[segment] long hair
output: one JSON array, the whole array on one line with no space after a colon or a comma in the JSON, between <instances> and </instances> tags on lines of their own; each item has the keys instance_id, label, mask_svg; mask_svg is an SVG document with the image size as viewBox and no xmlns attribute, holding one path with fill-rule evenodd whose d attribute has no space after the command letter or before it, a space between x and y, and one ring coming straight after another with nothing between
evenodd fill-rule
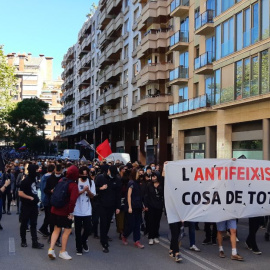
<instances>
[{"instance_id":1,"label":"long hair","mask_svg":"<svg viewBox=\"0 0 270 270\"><path fill-rule=\"evenodd\" d=\"M134 181L138 179L138 171L136 169L132 169L130 173L129 178L130 180L134 180Z\"/></svg>"}]
</instances>

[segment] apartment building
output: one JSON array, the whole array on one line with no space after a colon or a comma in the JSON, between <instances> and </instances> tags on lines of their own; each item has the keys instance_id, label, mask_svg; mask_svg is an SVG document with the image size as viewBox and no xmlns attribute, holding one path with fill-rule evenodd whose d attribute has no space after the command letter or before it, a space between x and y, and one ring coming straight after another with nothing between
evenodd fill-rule
<instances>
[{"instance_id":1,"label":"apartment building","mask_svg":"<svg viewBox=\"0 0 270 270\"><path fill-rule=\"evenodd\" d=\"M174 103L169 110L169 117L173 122L173 159L200 158L224 158L239 157L243 155L247 158L260 159L270 159L270 130L269 126L270 110L269 75L269 0L224 0L190 1L183 1L171 1L170 8L170 14L174 21L175 31L179 30L171 40L170 49L174 56L176 68L170 72L170 83L173 87Z\"/></svg>"},{"instance_id":2,"label":"apartment building","mask_svg":"<svg viewBox=\"0 0 270 270\"><path fill-rule=\"evenodd\" d=\"M34 57L31 53L25 54L20 54L12 53L7 55L8 64L15 66L15 75L18 80L17 88L18 90L18 94L15 98L16 101L20 101L24 99L37 97L49 104L49 109L45 117L48 123L46 126L44 131L47 139L53 141L57 141L61 140L60 134L61 128L60 122L63 116L59 114L62 107L60 101L62 93L61 86L63 82L61 79L53 80L52 75L53 61L53 57L46 57L43 55L39 55L39 57Z\"/></svg>"},{"instance_id":3,"label":"apartment building","mask_svg":"<svg viewBox=\"0 0 270 270\"><path fill-rule=\"evenodd\" d=\"M113 152L129 152L133 160L139 160L143 163L156 162L161 163L166 160L192 158L229 158L244 155L248 158L268 159L270 154L269 136L270 132L269 121L270 107L269 96L269 0L167 0L158 1L136 0L110 0L100 1L97 12L86 21L79 33L77 43L68 50L63 62L64 72L63 98L65 118L63 122L63 136L68 138L71 146L80 139L86 139L91 143L97 144L109 138Z\"/></svg>"},{"instance_id":4,"label":"apartment building","mask_svg":"<svg viewBox=\"0 0 270 270\"><path fill-rule=\"evenodd\" d=\"M63 60L64 71L62 76L64 80L62 100L64 104L63 112L66 118L62 121L63 127L62 136L69 139L70 147L80 140L85 139L90 143L97 145L108 138L113 152L126 152L130 153L132 160L139 160L143 163L148 163L152 161L161 162L171 157L171 139L170 135L171 121L168 117L169 104L172 104L172 96L167 87L169 80L169 70L172 66L172 62L168 62L165 56L169 47L169 1L159 1L146 4L141 1L130 1L111 0L107 1L100 1L98 9L94 15L85 22L78 35L78 42L69 49ZM154 10L159 9L157 14ZM161 6L159 2L163 2Z\"/></svg>"}]
</instances>

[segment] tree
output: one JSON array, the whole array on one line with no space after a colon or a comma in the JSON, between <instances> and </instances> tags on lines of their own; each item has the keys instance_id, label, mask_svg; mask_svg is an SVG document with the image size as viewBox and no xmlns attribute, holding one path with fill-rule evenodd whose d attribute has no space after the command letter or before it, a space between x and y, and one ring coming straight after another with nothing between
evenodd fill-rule
<instances>
[{"instance_id":1,"label":"tree","mask_svg":"<svg viewBox=\"0 0 270 270\"><path fill-rule=\"evenodd\" d=\"M86 17L91 18L94 14L97 9L97 5L96 7L95 3L92 3L90 10L90 11L86 16Z\"/></svg>"},{"instance_id":2,"label":"tree","mask_svg":"<svg viewBox=\"0 0 270 270\"><path fill-rule=\"evenodd\" d=\"M0 45L0 138L1 138L5 137L7 130L6 122L6 118L10 110L14 108L15 104L13 101L13 97L17 94L16 83L17 85L17 80L15 76L15 67L13 66L9 66L5 57L4 54L2 47Z\"/></svg>"},{"instance_id":3,"label":"tree","mask_svg":"<svg viewBox=\"0 0 270 270\"><path fill-rule=\"evenodd\" d=\"M44 114L48 111L49 105L43 101L37 98L32 98L28 99L25 99L17 103L15 109L8 113L7 120L9 125L9 129L10 135L15 142L15 146L19 146L26 142L28 148L34 148L38 143L39 145L41 140L45 141L44 135L44 131L46 123L46 118L45 120Z\"/></svg>"}]
</instances>

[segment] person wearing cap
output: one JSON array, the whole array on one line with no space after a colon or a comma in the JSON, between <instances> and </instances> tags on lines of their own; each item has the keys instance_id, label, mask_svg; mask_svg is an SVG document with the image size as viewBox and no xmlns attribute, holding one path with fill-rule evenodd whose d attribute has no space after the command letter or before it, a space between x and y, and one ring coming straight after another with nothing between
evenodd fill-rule
<instances>
[{"instance_id":1,"label":"person wearing cap","mask_svg":"<svg viewBox=\"0 0 270 270\"><path fill-rule=\"evenodd\" d=\"M52 234L51 239L50 247L48 251L48 255L50 259L55 259L56 255L54 249L56 242L63 227L64 231L62 235L62 240L61 244L62 246L59 255L59 257L65 260L71 260L72 258L66 250L68 239L70 234L72 230L72 222L73 216L72 214L74 210L77 199L79 195L78 186L76 182L79 176L79 170L74 164L67 168L66 177L69 180L73 180L69 184L68 188L68 192L69 198L68 202L65 206L61 208L57 208L52 205L51 211L51 215L52 221L54 225L54 230ZM63 179L59 181L65 181Z\"/></svg>"},{"instance_id":2,"label":"person wearing cap","mask_svg":"<svg viewBox=\"0 0 270 270\"><path fill-rule=\"evenodd\" d=\"M100 242L103 248L103 253L109 253L108 244L108 239L112 240L107 236L109 231L112 218L114 213L119 214L121 205L121 182L118 176L118 171L115 165L108 167L102 164L101 169L103 173L98 175L96 179L96 191L98 195L99 206L100 220Z\"/></svg>"}]
</instances>

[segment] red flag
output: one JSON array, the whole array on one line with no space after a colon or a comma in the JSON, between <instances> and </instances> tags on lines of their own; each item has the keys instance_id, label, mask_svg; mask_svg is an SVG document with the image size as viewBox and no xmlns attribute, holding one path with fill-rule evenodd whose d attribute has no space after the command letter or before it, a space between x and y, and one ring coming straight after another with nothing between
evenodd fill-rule
<instances>
[{"instance_id":1,"label":"red flag","mask_svg":"<svg viewBox=\"0 0 270 270\"><path fill-rule=\"evenodd\" d=\"M107 138L104 142L97 146L96 151L98 155L99 160L103 160L102 159L107 157L108 156L112 153L111 147L110 147L108 139Z\"/></svg>"}]
</instances>

